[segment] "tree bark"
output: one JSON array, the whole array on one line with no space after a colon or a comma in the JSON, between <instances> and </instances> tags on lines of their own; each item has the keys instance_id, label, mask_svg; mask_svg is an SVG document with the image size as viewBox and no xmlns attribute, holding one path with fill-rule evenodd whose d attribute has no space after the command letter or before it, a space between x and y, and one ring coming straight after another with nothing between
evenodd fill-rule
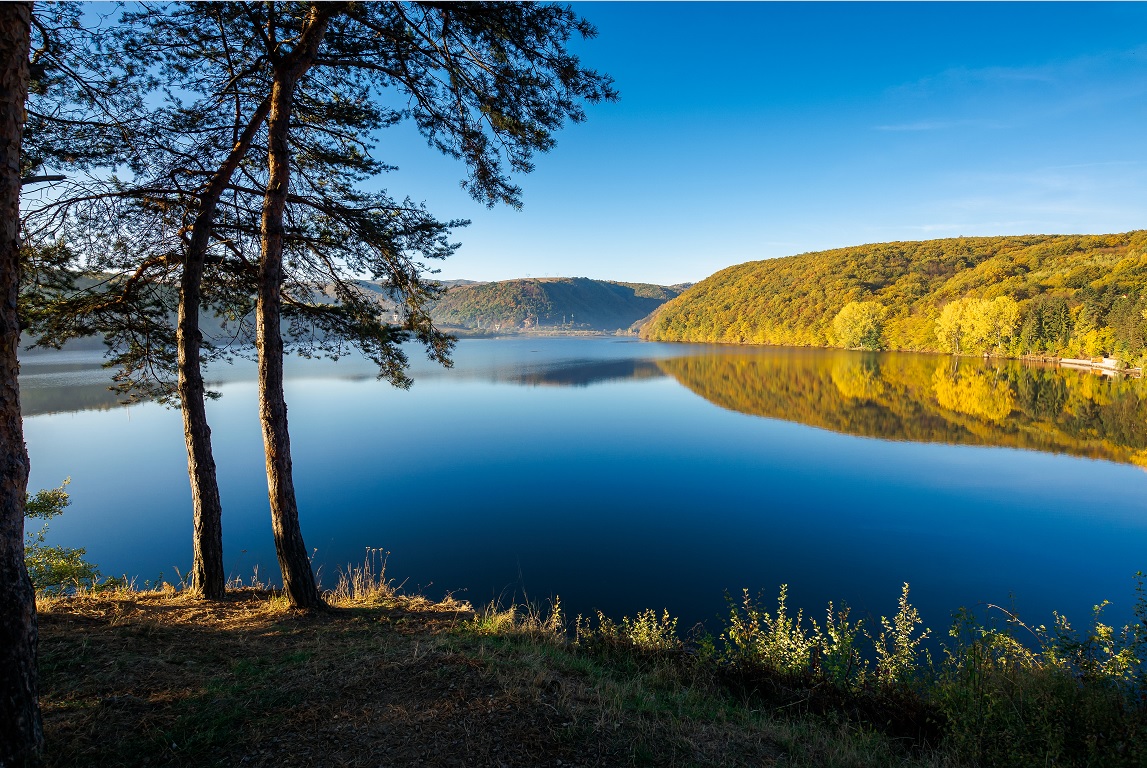
<instances>
[{"instance_id":1,"label":"tree bark","mask_svg":"<svg viewBox=\"0 0 1147 768\"><path fill-rule=\"evenodd\" d=\"M177 331L179 390L188 456L188 470L192 494L194 527L193 546L192 589L207 599L224 598L226 578L223 560L221 503L205 405L205 387L202 374L200 353L202 337L199 325L202 278L217 205L235 170L249 149L254 138L270 111L270 99L265 99L259 106L226 159L202 194L181 276Z\"/></svg>"},{"instance_id":2,"label":"tree bark","mask_svg":"<svg viewBox=\"0 0 1147 768\"><path fill-rule=\"evenodd\" d=\"M30 39L31 3L0 3L0 302L0 502L0 766L16 766L32 762L43 750L43 731L38 699L36 662L37 628L34 591L24 564L24 520L28 473L28 458L22 432L18 377L19 326L17 308L19 281L19 218L20 158L28 80L28 58Z\"/></svg>"},{"instance_id":3,"label":"tree bark","mask_svg":"<svg viewBox=\"0 0 1147 768\"><path fill-rule=\"evenodd\" d=\"M295 86L314 60L332 14L341 10L343 4L320 3L313 6L306 26L291 56L276 66L268 125L268 184L263 203L261 229L262 237L258 295L256 308L260 415L264 441L273 533L285 591L293 607L310 610L323 606L300 527L293 478L286 405L283 387L283 343L280 323L284 214L289 185L290 161L288 141Z\"/></svg>"}]
</instances>

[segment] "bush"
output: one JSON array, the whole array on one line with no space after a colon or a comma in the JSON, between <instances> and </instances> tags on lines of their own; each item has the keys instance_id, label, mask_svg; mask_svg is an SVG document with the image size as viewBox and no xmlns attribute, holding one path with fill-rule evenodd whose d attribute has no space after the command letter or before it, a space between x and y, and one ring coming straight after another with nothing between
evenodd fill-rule
<instances>
[{"instance_id":1,"label":"bush","mask_svg":"<svg viewBox=\"0 0 1147 768\"><path fill-rule=\"evenodd\" d=\"M87 551L83 548L68 548L44 544L49 527L44 523L37 532L25 532L25 563L35 589L40 592L56 594L81 588L93 588L101 586L101 576L97 567L84 559ZM26 498L25 519L47 520L62 514L71 501L65 489L71 479L66 479L58 488L42 490Z\"/></svg>"},{"instance_id":2,"label":"bush","mask_svg":"<svg viewBox=\"0 0 1147 768\"><path fill-rule=\"evenodd\" d=\"M1085 635L1077 632L1058 614L1054 628L1030 627L1000 608L1008 620L1003 626L979 622L966 611L958 612L950 635L954 640L929 692L945 714L948 724L947 742L956 752L985 766L1066 765L1139 766L1147 760L1147 714L1144 709L1142 680L1144 603L1141 599L1136 611L1138 621L1118 634L1098 620L1103 605L1097 606L1092 627Z\"/></svg>"},{"instance_id":3,"label":"bush","mask_svg":"<svg viewBox=\"0 0 1147 768\"><path fill-rule=\"evenodd\" d=\"M678 638L677 626L678 620L664 610L660 616L652 609L645 609L632 618L624 616L619 624L614 622L599 611L597 615L597 627L593 626L591 620L578 616L575 623L575 642L582 647L597 647L602 646L619 649L623 648L652 653L680 650L684 643Z\"/></svg>"}]
</instances>

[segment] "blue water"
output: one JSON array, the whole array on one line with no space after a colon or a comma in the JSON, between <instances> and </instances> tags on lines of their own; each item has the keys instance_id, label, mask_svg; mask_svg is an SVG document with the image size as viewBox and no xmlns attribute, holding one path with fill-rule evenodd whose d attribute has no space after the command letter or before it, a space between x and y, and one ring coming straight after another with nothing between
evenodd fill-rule
<instances>
[{"instance_id":1,"label":"blue water","mask_svg":"<svg viewBox=\"0 0 1147 768\"><path fill-rule=\"evenodd\" d=\"M668 374L675 359L770 353L603 338L462 340L452 371L416 360L413 389L401 391L375 380L364 361L291 361L286 391L302 527L325 586L334 586L338 568L361 561L368 546L389 550L388 576L435 599L448 592L478 605L493 599L544 602L558 595L569 615L601 610L615 618L649 607L679 615L682 628L725 614L723 594L763 590L770 601L781 583L790 584L790 603L821 619L826 601L848 602L856 616L893 614L903 581L928 625L942 635L953 609L989 602L1015 606L1029 623L1049 623L1055 609L1084 624L1093 604L1110 598L1109 619L1129 619L1136 570L1147 570L1147 472L1134 464L982 445L957 445L855 436L715 405ZM180 413L153 403L100 408L101 372L82 354L60 358L30 358L24 365L25 403L52 403L25 419L33 489L51 487L70 475L73 505L50 525L49 543L83 547L105 574L173 580L191 567L191 518ZM231 576L276 578L253 369L246 363L211 372L222 398L208 404L224 508L225 561ZM914 355L879 358L890 381L895 366L921 363ZM841 353L805 352L801 359L840 367Z\"/></svg>"}]
</instances>

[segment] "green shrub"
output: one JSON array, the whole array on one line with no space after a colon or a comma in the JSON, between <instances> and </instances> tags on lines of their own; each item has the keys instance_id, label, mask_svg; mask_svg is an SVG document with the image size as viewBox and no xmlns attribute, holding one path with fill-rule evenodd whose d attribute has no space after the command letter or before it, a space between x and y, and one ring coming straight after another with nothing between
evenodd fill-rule
<instances>
[{"instance_id":1,"label":"green shrub","mask_svg":"<svg viewBox=\"0 0 1147 768\"><path fill-rule=\"evenodd\" d=\"M931 666L931 661L926 651L920 648L932 631L926 628L917 634L917 627L922 621L916 608L908 602L909 584L904 582L898 605L898 612L891 621L882 616L880 620L881 628L879 635L873 639L876 656L876 677L882 683L888 684L909 682L916 677L920 669L921 655Z\"/></svg>"},{"instance_id":2,"label":"green shrub","mask_svg":"<svg viewBox=\"0 0 1147 768\"><path fill-rule=\"evenodd\" d=\"M988 606L1007 617L1003 625L978 621L967 611L958 612L950 634L953 640L928 692L948 718L948 742L958 753L987 766L1063 765L1132 766L1147 763L1147 712L1144 708L1143 659L1146 610L1140 580L1135 622L1118 632L1099 621L1106 602L1095 608L1091 627L1084 634L1074 629L1063 615L1056 614L1053 628L1030 627L999 606Z\"/></svg>"},{"instance_id":3,"label":"green shrub","mask_svg":"<svg viewBox=\"0 0 1147 768\"><path fill-rule=\"evenodd\" d=\"M583 647L591 647L604 645L614 648L626 648L644 652L661 652L678 650L684 646L677 633L677 619L664 610L660 616L652 609L645 609L632 618L624 616L620 623L614 622L599 611L597 615L597 627L593 626L592 621L579 615L575 622L575 643Z\"/></svg>"},{"instance_id":4,"label":"green shrub","mask_svg":"<svg viewBox=\"0 0 1147 768\"><path fill-rule=\"evenodd\" d=\"M824 646L824 639L820 629L814 620L809 620L810 629L805 631L803 611L799 609L795 617L790 616L786 605L788 586L781 584L775 615L761 608L745 589L740 607L730 601L729 624L723 636L726 641L730 660L762 667L787 675L799 675L810 671L815 667L820 648Z\"/></svg>"},{"instance_id":5,"label":"green shrub","mask_svg":"<svg viewBox=\"0 0 1147 768\"><path fill-rule=\"evenodd\" d=\"M73 548L50 546L45 543L48 527L45 523L37 532L28 531L25 535L25 561L32 583L37 591L48 593L58 593L81 588L94 588L101 585L101 576L97 567L84 559L87 551L83 548ZM58 488L43 490L27 497L25 519L47 520L62 514L71 501L65 489L71 479L66 479Z\"/></svg>"}]
</instances>

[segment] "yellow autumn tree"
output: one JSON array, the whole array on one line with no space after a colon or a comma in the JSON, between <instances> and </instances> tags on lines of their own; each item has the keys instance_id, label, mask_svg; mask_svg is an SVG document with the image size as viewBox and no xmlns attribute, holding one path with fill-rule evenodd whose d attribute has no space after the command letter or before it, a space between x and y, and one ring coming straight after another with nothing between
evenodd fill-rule
<instances>
[{"instance_id":1,"label":"yellow autumn tree","mask_svg":"<svg viewBox=\"0 0 1147 768\"><path fill-rule=\"evenodd\" d=\"M1020 312L1018 302L1007 296L1000 296L993 300L970 298L963 298L945 305L936 321L935 333L945 351L956 353L986 353L1003 351L1014 336L1018 327Z\"/></svg>"},{"instance_id":2,"label":"yellow autumn tree","mask_svg":"<svg viewBox=\"0 0 1147 768\"><path fill-rule=\"evenodd\" d=\"M964 317L968 300L962 299L947 304L942 308L939 316L936 321L935 332L942 349L959 355L963 350L964 324Z\"/></svg>"},{"instance_id":3,"label":"yellow autumn tree","mask_svg":"<svg viewBox=\"0 0 1147 768\"><path fill-rule=\"evenodd\" d=\"M838 312L833 321L833 330L837 343L848 348L881 349L884 319L887 313L886 308L878 302L872 301L859 302L853 301L848 303Z\"/></svg>"}]
</instances>

